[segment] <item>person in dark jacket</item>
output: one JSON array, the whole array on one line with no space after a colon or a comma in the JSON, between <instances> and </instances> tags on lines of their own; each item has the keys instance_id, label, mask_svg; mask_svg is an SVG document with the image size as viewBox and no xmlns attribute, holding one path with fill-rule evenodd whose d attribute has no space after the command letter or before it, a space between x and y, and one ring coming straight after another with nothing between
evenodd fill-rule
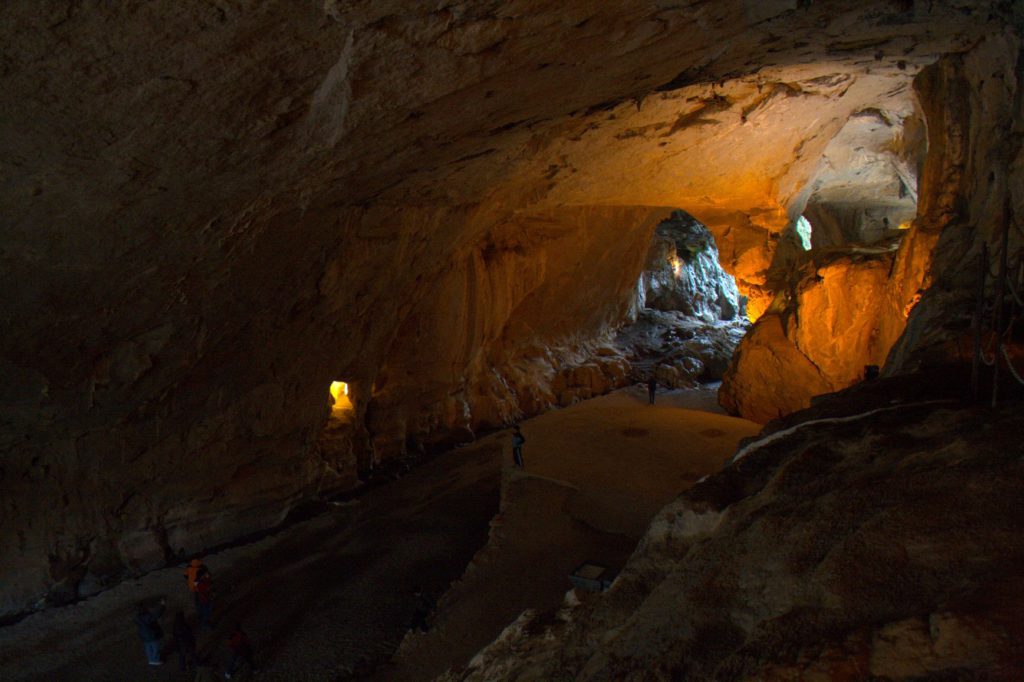
<instances>
[{"instance_id":1,"label":"person in dark jacket","mask_svg":"<svg viewBox=\"0 0 1024 682\"><path fill-rule=\"evenodd\" d=\"M657 388L657 381L654 375L652 373L647 381L647 385L649 397L649 404L655 404L655 396Z\"/></svg>"},{"instance_id":2,"label":"person in dark jacket","mask_svg":"<svg viewBox=\"0 0 1024 682\"><path fill-rule=\"evenodd\" d=\"M525 469L522 452L522 447L525 443L526 439L521 432L519 425L515 425L512 438L513 455L515 466L520 469Z\"/></svg>"},{"instance_id":3,"label":"person in dark jacket","mask_svg":"<svg viewBox=\"0 0 1024 682\"><path fill-rule=\"evenodd\" d=\"M250 640L243 630L240 622L238 622L228 639L228 647L230 651L230 659L224 675L226 679L230 679L236 672L240 664L244 661L252 672L256 670L253 660L252 648Z\"/></svg>"},{"instance_id":4,"label":"person in dark jacket","mask_svg":"<svg viewBox=\"0 0 1024 682\"><path fill-rule=\"evenodd\" d=\"M197 663L197 655L196 642L193 631L186 621L184 613L179 611L175 614L172 632L179 659L179 664L182 671L190 671L195 670Z\"/></svg>"},{"instance_id":5,"label":"person in dark jacket","mask_svg":"<svg viewBox=\"0 0 1024 682\"><path fill-rule=\"evenodd\" d=\"M134 620L138 630L138 634L143 643L149 665L154 666L162 665L161 654L161 640L164 635L158 619L163 615L166 607L166 601L162 598L156 609L151 609L144 603L138 604Z\"/></svg>"}]
</instances>

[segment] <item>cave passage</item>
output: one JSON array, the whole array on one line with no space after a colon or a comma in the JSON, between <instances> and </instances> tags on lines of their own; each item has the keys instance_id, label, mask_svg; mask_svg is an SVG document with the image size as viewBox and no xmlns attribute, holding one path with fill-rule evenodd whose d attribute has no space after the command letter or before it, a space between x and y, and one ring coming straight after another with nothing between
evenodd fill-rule
<instances>
[{"instance_id":1,"label":"cave passage","mask_svg":"<svg viewBox=\"0 0 1024 682\"><path fill-rule=\"evenodd\" d=\"M354 405L350 393L349 383L344 381L335 381L331 383L330 389L332 417L337 418L338 415L343 415L351 413L354 409Z\"/></svg>"},{"instance_id":2,"label":"cave passage","mask_svg":"<svg viewBox=\"0 0 1024 682\"><path fill-rule=\"evenodd\" d=\"M999 403L1021 397L1024 180L1024 3L993 0L502 2L48 2L10 0L0 23L0 673L31 679L175 678L171 665L149 672L131 624L133 602L167 596L173 609L189 607L176 565L209 553L223 609L200 647L218 667L231 618L246 620L271 680L360 675L412 680L475 660L467 679L706 679L735 676L997 677L1020 633L1013 619L977 599L977 618L953 613L994 574L1019 596L1024 550L1020 505L1019 414ZM587 560L623 569L610 599L563 600L567 572ZM416 586L440 598L431 633L405 633ZM722 470L738 441L767 426L778 437ZM523 426L525 471L509 470L507 427ZM919 390L943 401L894 405ZM964 401L989 392L988 413ZM483 647L528 609L487 654Z\"/></svg>"}]
</instances>

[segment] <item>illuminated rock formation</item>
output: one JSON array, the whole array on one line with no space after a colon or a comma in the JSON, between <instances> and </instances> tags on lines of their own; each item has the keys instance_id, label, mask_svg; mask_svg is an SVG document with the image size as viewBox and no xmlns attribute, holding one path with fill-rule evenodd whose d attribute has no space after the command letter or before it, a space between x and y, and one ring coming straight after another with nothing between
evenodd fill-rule
<instances>
[{"instance_id":1,"label":"illuminated rock formation","mask_svg":"<svg viewBox=\"0 0 1024 682\"><path fill-rule=\"evenodd\" d=\"M779 299L777 319L763 319L741 345L719 396L724 407L751 419L765 421L808 406L813 396L847 387L862 378L865 365L883 366L889 375L925 365L970 360L972 341L970 327L975 304L982 243L989 244L989 272L998 272L1002 230L1009 228L1008 251L1018 263L1022 247L1020 233L1006 225L1023 199L1024 179L1012 160L1021 152L993 131L1012 129L1021 114L1006 94L1014 85L1016 40L997 36L964 56L947 59L923 71L915 85L930 123L929 154L924 166L919 213L894 256L857 257L805 268L790 295ZM985 100L968 83L988 84L994 91ZM833 242L853 241L839 229L827 238ZM994 286L989 278L988 297L994 296ZM825 249L826 258L833 258L836 249ZM908 333L901 336L910 316Z\"/></svg>"},{"instance_id":2,"label":"illuminated rock formation","mask_svg":"<svg viewBox=\"0 0 1024 682\"><path fill-rule=\"evenodd\" d=\"M864 378L866 366L882 367L890 348L905 328L905 308L921 280L910 283L895 278L907 270L894 270L897 254L881 249L858 254L834 253L820 261L813 259L795 273L796 282L792 290L781 295L777 310L771 310L757 321L750 333L740 344L719 393L720 402L726 409L756 421L765 422L809 406L813 396L842 389ZM919 276L924 269L919 267L910 271Z\"/></svg>"},{"instance_id":3,"label":"illuminated rock formation","mask_svg":"<svg viewBox=\"0 0 1024 682\"><path fill-rule=\"evenodd\" d=\"M852 118L875 109L893 121L913 113L909 81L926 64L1006 28L1001 2L952 3L727 1L690 7L655 3L492 2L410 7L409 2L45 3L19 0L4 9L0 136L0 290L7 292L0 314L0 486L0 614L73 598L119 578L274 524L323 485L351 480L350 461L365 465L456 432L496 424L549 398L559 363L585 362L628 313L652 228L673 207L683 208L713 229L726 267L758 315L777 291L769 276L779 238L804 206L824 152ZM352 451L319 443L329 416L328 386L341 379L352 387ZM1008 98L1008 89L988 78L984 97ZM927 101L929 120L942 109Z\"/></svg>"}]
</instances>

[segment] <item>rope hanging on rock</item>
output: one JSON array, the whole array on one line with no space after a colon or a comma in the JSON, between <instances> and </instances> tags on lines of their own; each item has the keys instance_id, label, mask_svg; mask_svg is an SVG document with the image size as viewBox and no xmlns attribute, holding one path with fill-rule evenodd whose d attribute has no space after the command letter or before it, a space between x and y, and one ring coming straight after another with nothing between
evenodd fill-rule
<instances>
[{"instance_id":1,"label":"rope hanging on rock","mask_svg":"<svg viewBox=\"0 0 1024 682\"><path fill-rule=\"evenodd\" d=\"M1016 369L1012 363L1006 346L1002 344L1001 349L1007 366L1011 374L1019 384L1024 385L1024 379Z\"/></svg>"}]
</instances>

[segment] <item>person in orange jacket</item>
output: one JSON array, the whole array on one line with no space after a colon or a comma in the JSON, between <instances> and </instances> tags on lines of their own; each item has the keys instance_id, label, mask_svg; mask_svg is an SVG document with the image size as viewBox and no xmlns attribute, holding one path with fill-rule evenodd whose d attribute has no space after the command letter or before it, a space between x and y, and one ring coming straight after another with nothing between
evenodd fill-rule
<instances>
[{"instance_id":1,"label":"person in orange jacket","mask_svg":"<svg viewBox=\"0 0 1024 682\"><path fill-rule=\"evenodd\" d=\"M200 626L212 627L212 606L213 594L212 577L208 569L200 558L192 559L184 573L184 578L193 597Z\"/></svg>"},{"instance_id":2,"label":"person in orange jacket","mask_svg":"<svg viewBox=\"0 0 1024 682\"><path fill-rule=\"evenodd\" d=\"M196 558L191 561L184 572L184 577L186 581L189 591L193 593L197 592L196 583L200 569L205 567L201 559Z\"/></svg>"}]
</instances>

